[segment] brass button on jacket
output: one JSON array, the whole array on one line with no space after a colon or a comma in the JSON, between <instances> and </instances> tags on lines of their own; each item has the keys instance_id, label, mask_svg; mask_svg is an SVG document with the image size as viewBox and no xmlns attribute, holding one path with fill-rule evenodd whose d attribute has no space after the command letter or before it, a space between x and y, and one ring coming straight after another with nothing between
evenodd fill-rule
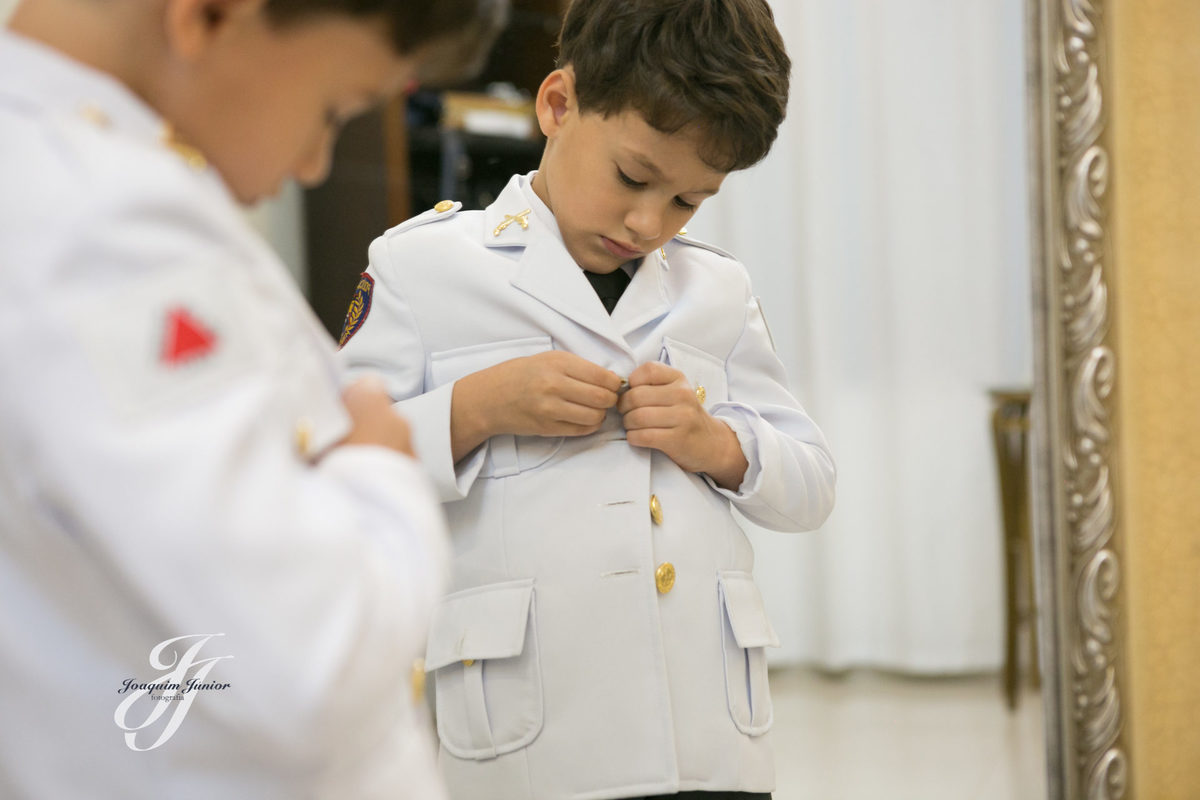
<instances>
[{"instance_id":1,"label":"brass button on jacket","mask_svg":"<svg viewBox=\"0 0 1200 800\"><path fill-rule=\"evenodd\" d=\"M656 584L657 589L660 594L665 594L671 591L675 583L676 573L674 565L670 562L664 562L657 567L655 574Z\"/></svg>"},{"instance_id":2,"label":"brass button on jacket","mask_svg":"<svg viewBox=\"0 0 1200 800\"><path fill-rule=\"evenodd\" d=\"M706 397L706 391L704 385L699 385L695 390L695 394L698 402L702 405L705 401Z\"/></svg>"},{"instance_id":3,"label":"brass button on jacket","mask_svg":"<svg viewBox=\"0 0 1200 800\"><path fill-rule=\"evenodd\" d=\"M426 674L424 660L422 659L415 659L411 669L411 694L414 703L419 703L424 699L425 691Z\"/></svg>"},{"instance_id":4,"label":"brass button on jacket","mask_svg":"<svg viewBox=\"0 0 1200 800\"><path fill-rule=\"evenodd\" d=\"M663 522L663 513L661 504L656 495L652 494L651 496L649 505L651 518L654 524L661 525Z\"/></svg>"}]
</instances>

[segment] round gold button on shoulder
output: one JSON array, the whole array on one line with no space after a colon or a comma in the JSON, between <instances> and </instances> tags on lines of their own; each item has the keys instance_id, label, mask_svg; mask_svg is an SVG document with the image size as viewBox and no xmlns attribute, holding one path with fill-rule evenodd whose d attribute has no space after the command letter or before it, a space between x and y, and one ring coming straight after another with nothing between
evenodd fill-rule
<instances>
[{"instance_id":1,"label":"round gold button on shoulder","mask_svg":"<svg viewBox=\"0 0 1200 800\"><path fill-rule=\"evenodd\" d=\"M657 589L660 594L666 594L670 592L675 583L676 573L674 565L670 562L664 562L657 567L655 574L656 584Z\"/></svg>"},{"instance_id":2,"label":"round gold button on shoulder","mask_svg":"<svg viewBox=\"0 0 1200 800\"><path fill-rule=\"evenodd\" d=\"M465 659L461 662L464 667L470 667L475 663L475 659Z\"/></svg>"},{"instance_id":3,"label":"round gold button on shoulder","mask_svg":"<svg viewBox=\"0 0 1200 800\"><path fill-rule=\"evenodd\" d=\"M704 385L698 385L695 391L695 393L697 400L700 404L704 404L706 397L706 391Z\"/></svg>"},{"instance_id":4,"label":"round gold button on shoulder","mask_svg":"<svg viewBox=\"0 0 1200 800\"><path fill-rule=\"evenodd\" d=\"M654 524L661 525L663 522L663 512L662 507L657 495L652 494L650 500L649 506L651 518Z\"/></svg>"},{"instance_id":5,"label":"round gold button on shoulder","mask_svg":"<svg viewBox=\"0 0 1200 800\"><path fill-rule=\"evenodd\" d=\"M434 210L439 213L444 213L450 210L454 207L454 202L450 200L442 200L435 204Z\"/></svg>"}]
</instances>

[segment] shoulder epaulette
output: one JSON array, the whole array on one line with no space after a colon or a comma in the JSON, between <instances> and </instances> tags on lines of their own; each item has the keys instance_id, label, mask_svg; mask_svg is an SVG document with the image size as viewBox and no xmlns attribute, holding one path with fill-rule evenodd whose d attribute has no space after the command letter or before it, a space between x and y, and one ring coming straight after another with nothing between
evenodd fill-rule
<instances>
[{"instance_id":1,"label":"shoulder epaulette","mask_svg":"<svg viewBox=\"0 0 1200 800\"><path fill-rule=\"evenodd\" d=\"M674 240L683 244L701 248L735 261L739 260L736 257L724 250L714 245L697 240L681 232L674 237Z\"/></svg>"},{"instance_id":2,"label":"shoulder epaulette","mask_svg":"<svg viewBox=\"0 0 1200 800\"><path fill-rule=\"evenodd\" d=\"M458 201L442 200L431 208L397 225L385 232L385 236L395 235L434 221L440 221L452 218L462 207L462 203Z\"/></svg>"}]
</instances>

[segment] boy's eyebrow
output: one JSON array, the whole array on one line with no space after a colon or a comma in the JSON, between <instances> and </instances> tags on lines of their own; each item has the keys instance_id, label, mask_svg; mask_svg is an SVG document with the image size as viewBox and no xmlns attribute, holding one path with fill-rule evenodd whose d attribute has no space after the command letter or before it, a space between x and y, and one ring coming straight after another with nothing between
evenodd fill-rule
<instances>
[{"instance_id":1,"label":"boy's eyebrow","mask_svg":"<svg viewBox=\"0 0 1200 800\"><path fill-rule=\"evenodd\" d=\"M660 168L647 157L635 152L630 152L630 157L640 165L652 173L653 176L659 180L665 180L665 177ZM707 196L711 196L718 193L718 189L704 189L694 191L684 192L684 194L695 194Z\"/></svg>"}]
</instances>

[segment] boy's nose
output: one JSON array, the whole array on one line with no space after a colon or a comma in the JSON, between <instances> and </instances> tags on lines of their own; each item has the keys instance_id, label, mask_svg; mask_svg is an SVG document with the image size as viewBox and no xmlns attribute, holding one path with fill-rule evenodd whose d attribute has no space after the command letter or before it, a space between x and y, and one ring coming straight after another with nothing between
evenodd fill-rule
<instances>
[{"instance_id":1,"label":"boy's nose","mask_svg":"<svg viewBox=\"0 0 1200 800\"><path fill-rule=\"evenodd\" d=\"M639 240L654 240L660 236L662 227L662 214L649 204L642 204L630 210L625 221L627 227Z\"/></svg>"}]
</instances>

